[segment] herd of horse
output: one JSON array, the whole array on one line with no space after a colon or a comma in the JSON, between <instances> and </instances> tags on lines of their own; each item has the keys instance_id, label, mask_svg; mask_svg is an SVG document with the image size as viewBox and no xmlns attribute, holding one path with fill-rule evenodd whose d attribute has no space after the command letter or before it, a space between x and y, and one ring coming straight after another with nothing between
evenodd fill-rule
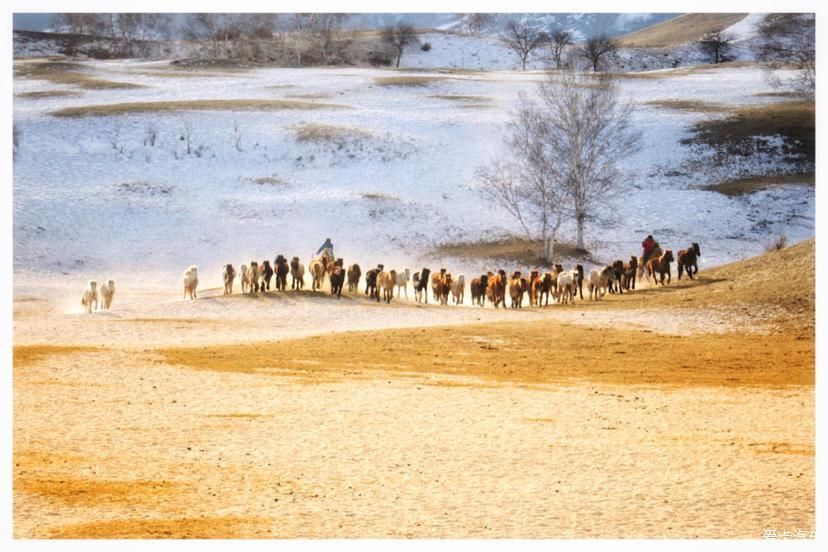
<instances>
[{"instance_id":1,"label":"herd of horse","mask_svg":"<svg viewBox=\"0 0 828 552\"><path fill-rule=\"evenodd\" d=\"M595 268L586 274L582 265L578 264L570 270L564 270L562 265L556 264L546 273L533 269L527 276L518 270L509 275L503 269L470 279L469 288L472 305L484 306L487 300L495 307L506 307L507 293L513 308L521 308L527 295L530 306L549 305L550 295L555 303L569 304L577 297L584 300L583 287L587 287L590 300L599 300L606 294L622 294L636 288L636 283L644 277L658 285L669 284L672 278L671 264L677 262L678 279L685 273L691 280L698 272L698 259L701 255L699 244L694 242L688 248L679 250L675 256L671 249L662 250L657 243L648 256L631 256L629 261L617 260L606 266ZM430 287L433 300L443 305L464 303L466 286L465 275L455 277L444 268L432 274L430 269L424 268L412 275L409 267L399 272L379 264L364 274L364 294L374 300L390 303L394 296L394 287L399 297L403 292L408 299L408 283L412 282L415 301L428 303L428 292ZM287 290L287 276L291 275L291 290L304 289L305 266L296 256L291 261L279 254L271 265L269 260L240 265L238 273L230 263L223 267L224 295L232 294L236 277L240 280L242 293L252 294L269 291L275 276L275 290ZM326 249L319 258L311 259L308 268L311 278L311 289L315 292L322 289L326 275L330 284L330 294L340 298L346 282L350 293L357 293L363 273L358 263L345 268L343 258L334 258ZM184 274L185 297L196 298L197 267L191 265Z\"/></svg>"}]
</instances>

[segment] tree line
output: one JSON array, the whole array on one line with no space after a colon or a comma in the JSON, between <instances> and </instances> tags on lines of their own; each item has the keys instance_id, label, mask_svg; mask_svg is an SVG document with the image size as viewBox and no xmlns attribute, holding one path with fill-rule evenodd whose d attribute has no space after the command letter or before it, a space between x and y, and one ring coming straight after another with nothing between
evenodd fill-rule
<instances>
[{"instance_id":1,"label":"tree line","mask_svg":"<svg viewBox=\"0 0 828 552\"><path fill-rule=\"evenodd\" d=\"M75 34L107 38L110 55L122 57L147 57L158 51L158 42L180 39L187 41L190 56L211 60L236 59L283 63L296 66L367 62L377 65L399 65L405 52L420 45L419 31L404 21L384 27L379 32L357 31L349 27L350 13L299 13L285 14L203 13L181 14L137 13L63 13L56 16L55 29ZM813 96L815 85L815 14L768 14L758 26L753 44L756 59L764 63L773 82L807 96ZM540 55L554 68L585 66L596 73L611 67L620 47L618 40L606 34L599 34L580 41L573 31L561 28L547 30L513 19L508 22L498 36L517 57L524 70L531 58ZM706 33L696 41L697 49L712 63L716 64L732 60L736 37L725 29L717 29ZM496 14L484 13L456 14L457 29L472 35L495 31ZM795 69L796 75L780 77L782 68ZM422 44L423 50L428 50L431 44Z\"/></svg>"}]
</instances>

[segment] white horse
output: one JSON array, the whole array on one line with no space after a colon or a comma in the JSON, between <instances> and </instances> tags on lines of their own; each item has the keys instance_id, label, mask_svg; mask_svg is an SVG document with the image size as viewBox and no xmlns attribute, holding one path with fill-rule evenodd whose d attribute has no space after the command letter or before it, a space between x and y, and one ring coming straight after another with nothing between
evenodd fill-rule
<instances>
[{"instance_id":1,"label":"white horse","mask_svg":"<svg viewBox=\"0 0 828 552\"><path fill-rule=\"evenodd\" d=\"M103 309L110 309L111 305L114 295L115 291L115 287L114 280L111 279L101 285L100 290L101 300Z\"/></svg>"},{"instance_id":2,"label":"white horse","mask_svg":"<svg viewBox=\"0 0 828 552\"><path fill-rule=\"evenodd\" d=\"M186 299L188 295L192 299L197 298L196 290L198 283L198 277L197 266L190 266L184 273L183 277L184 289L184 298Z\"/></svg>"},{"instance_id":3,"label":"white horse","mask_svg":"<svg viewBox=\"0 0 828 552\"><path fill-rule=\"evenodd\" d=\"M93 280L88 282L88 285L83 294L81 303L86 309L87 314L92 312L92 303L94 300L95 306L95 310L99 309L98 308L98 303L97 282Z\"/></svg>"},{"instance_id":4,"label":"white horse","mask_svg":"<svg viewBox=\"0 0 828 552\"><path fill-rule=\"evenodd\" d=\"M401 288L405 294L406 300L408 300L407 289L407 285L411 278L410 268L406 267L402 272L396 274L396 280L395 284L397 288L397 295L400 296L401 294Z\"/></svg>"}]
</instances>

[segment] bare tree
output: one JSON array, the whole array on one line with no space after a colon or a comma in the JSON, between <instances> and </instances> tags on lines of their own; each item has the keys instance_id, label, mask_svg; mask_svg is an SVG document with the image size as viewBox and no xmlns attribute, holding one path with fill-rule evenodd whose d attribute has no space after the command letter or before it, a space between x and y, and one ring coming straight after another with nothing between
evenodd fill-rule
<instances>
[{"instance_id":1,"label":"bare tree","mask_svg":"<svg viewBox=\"0 0 828 552\"><path fill-rule=\"evenodd\" d=\"M415 28L411 25L403 22L399 22L395 25L385 27L381 32L381 37L383 42L394 49L396 53L396 67L399 67L402 55L407 48L415 45L419 42Z\"/></svg>"},{"instance_id":2,"label":"bare tree","mask_svg":"<svg viewBox=\"0 0 828 552\"><path fill-rule=\"evenodd\" d=\"M316 24L316 15L311 13L296 13L291 16L289 24L290 34L296 59L297 66L301 67L303 62L303 56L308 50L314 38L317 29Z\"/></svg>"},{"instance_id":3,"label":"bare tree","mask_svg":"<svg viewBox=\"0 0 828 552\"><path fill-rule=\"evenodd\" d=\"M155 123L149 122L145 128L145 132L144 145L147 146L154 147L156 143L158 135L158 128Z\"/></svg>"},{"instance_id":4,"label":"bare tree","mask_svg":"<svg viewBox=\"0 0 828 552\"><path fill-rule=\"evenodd\" d=\"M629 184L629 177L619 167L621 161L638 150L641 136L630 124L633 103L620 101L618 86L609 78L605 77L588 87L576 73L568 71L558 78L551 78L540 85L540 100L547 118L548 133L545 137L546 146L551 152L550 157L556 164L555 172L564 175L577 227L576 248L584 250L584 233L586 220L595 214L596 207Z\"/></svg>"},{"instance_id":5,"label":"bare tree","mask_svg":"<svg viewBox=\"0 0 828 552\"><path fill-rule=\"evenodd\" d=\"M457 20L459 21L464 32L473 35L478 35L495 24L495 16L490 13L461 13L457 15Z\"/></svg>"},{"instance_id":6,"label":"bare tree","mask_svg":"<svg viewBox=\"0 0 828 552\"><path fill-rule=\"evenodd\" d=\"M193 152L191 146L193 129L192 122L188 119L183 120L183 125L182 134L180 140L185 142L186 154L189 155Z\"/></svg>"},{"instance_id":7,"label":"bare tree","mask_svg":"<svg viewBox=\"0 0 828 552\"><path fill-rule=\"evenodd\" d=\"M506 30L502 38L508 47L518 55L521 61L523 70L525 70L527 61L530 54L545 43L549 39L547 34L533 29L527 25L513 20L507 24Z\"/></svg>"},{"instance_id":8,"label":"bare tree","mask_svg":"<svg viewBox=\"0 0 828 552\"><path fill-rule=\"evenodd\" d=\"M602 59L605 60L617 51L618 45L616 41L607 35L602 34L587 39L582 48L582 54L590 63L594 72L598 72L601 64Z\"/></svg>"},{"instance_id":9,"label":"bare tree","mask_svg":"<svg viewBox=\"0 0 828 552\"><path fill-rule=\"evenodd\" d=\"M315 15L319 50L323 65L329 62L330 51L334 46L339 32L350 16L349 14L335 13L320 13Z\"/></svg>"},{"instance_id":10,"label":"bare tree","mask_svg":"<svg viewBox=\"0 0 828 552\"><path fill-rule=\"evenodd\" d=\"M556 69L561 69L563 54L566 48L573 43L573 35L571 31L561 29L557 29L551 33L549 43L552 55L552 58L555 62Z\"/></svg>"},{"instance_id":11,"label":"bare tree","mask_svg":"<svg viewBox=\"0 0 828 552\"><path fill-rule=\"evenodd\" d=\"M766 63L769 79L774 86L787 88L805 97L813 99L815 94L816 75L815 48L815 13L777 13L767 15L757 27L758 48L757 57ZM787 76L779 70L784 68L795 69L793 76Z\"/></svg>"},{"instance_id":12,"label":"bare tree","mask_svg":"<svg viewBox=\"0 0 828 552\"><path fill-rule=\"evenodd\" d=\"M555 166L554 161L548 157L551 152L545 147L546 121L537 104L521 93L518 107L509 126L510 133L505 140L507 152L503 160L495 162L488 166L478 169L477 176L482 185L481 190L485 197L504 210L520 225L522 231L530 241L540 240L543 245L544 258L547 263L554 263L559 231L569 211L567 191L564 178L554 172Z\"/></svg>"},{"instance_id":13,"label":"bare tree","mask_svg":"<svg viewBox=\"0 0 828 552\"><path fill-rule=\"evenodd\" d=\"M536 100L521 96L519 106L511 121L505 160L478 171L486 195L515 218L529 238L544 240L547 261L553 259L558 230L568 216L576 221L576 246L583 251L586 220L595 214L596 207L626 186L630 178L618 167L622 159L638 150L641 135L630 127L632 104L620 102L617 86L608 78L586 82L572 70L551 76L539 85Z\"/></svg>"},{"instance_id":14,"label":"bare tree","mask_svg":"<svg viewBox=\"0 0 828 552\"><path fill-rule=\"evenodd\" d=\"M237 119L234 119L233 122L234 146L238 152L242 152L242 140L243 136L240 124Z\"/></svg>"},{"instance_id":15,"label":"bare tree","mask_svg":"<svg viewBox=\"0 0 828 552\"><path fill-rule=\"evenodd\" d=\"M728 54L732 47L732 43L734 36L730 33L723 30L716 30L705 33L699 40L698 43L700 50L707 55L713 64L718 64L728 59Z\"/></svg>"},{"instance_id":16,"label":"bare tree","mask_svg":"<svg viewBox=\"0 0 828 552\"><path fill-rule=\"evenodd\" d=\"M60 13L55 15L55 20L54 24L56 29L66 32L75 34L94 35L99 29L99 21L102 14L88 13Z\"/></svg>"},{"instance_id":17,"label":"bare tree","mask_svg":"<svg viewBox=\"0 0 828 552\"><path fill-rule=\"evenodd\" d=\"M218 59L232 57L238 41L245 33L250 17L246 14L200 13L192 14L187 34L192 38L208 40L212 50L211 55L213 59Z\"/></svg>"}]
</instances>

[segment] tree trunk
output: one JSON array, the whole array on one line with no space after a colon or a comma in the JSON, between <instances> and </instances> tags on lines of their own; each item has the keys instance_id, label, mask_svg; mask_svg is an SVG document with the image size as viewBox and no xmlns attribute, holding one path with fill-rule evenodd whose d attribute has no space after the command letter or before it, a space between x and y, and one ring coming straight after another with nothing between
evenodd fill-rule
<instances>
[{"instance_id":1,"label":"tree trunk","mask_svg":"<svg viewBox=\"0 0 828 552\"><path fill-rule=\"evenodd\" d=\"M526 65L527 57L525 56L523 57L522 58L522 68L525 72L526 69Z\"/></svg>"},{"instance_id":2,"label":"tree trunk","mask_svg":"<svg viewBox=\"0 0 828 552\"><path fill-rule=\"evenodd\" d=\"M554 261L556 245L556 237L550 237L545 239L544 244L544 258L547 264L551 265Z\"/></svg>"},{"instance_id":3,"label":"tree trunk","mask_svg":"<svg viewBox=\"0 0 828 552\"><path fill-rule=\"evenodd\" d=\"M398 54L396 62L396 67L399 68L401 59L402 52L401 50Z\"/></svg>"},{"instance_id":4,"label":"tree trunk","mask_svg":"<svg viewBox=\"0 0 828 552\"><path fill-rule=\"evenodd\" d=\"M581 251L585 251L584 237L585 213L578 213L577 218L577 228L576 249Z\"/></svg>"}]
</instances>

